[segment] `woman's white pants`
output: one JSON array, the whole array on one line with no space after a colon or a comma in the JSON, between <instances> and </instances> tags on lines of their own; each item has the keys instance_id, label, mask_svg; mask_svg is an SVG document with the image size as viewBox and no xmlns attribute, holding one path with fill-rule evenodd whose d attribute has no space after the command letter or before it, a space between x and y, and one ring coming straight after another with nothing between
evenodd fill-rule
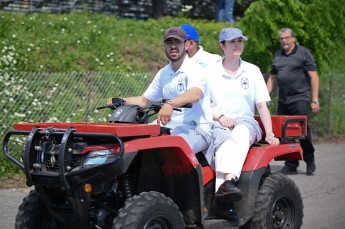
<instances>
[{"instance_id":1,"label":"woman's white pants","mask_svg":"<svg viewBox=\"0 0 345 229\"><path fill-rule=\"evenodd\" d=\"M219 187L225 180L225 174L232 174L236 176L237 180L239 179L242 169L245 160L250 146L251 139L251 135L248 128L243 125L236 125L232 131L231 137L224 142L219 148L216 152L215 158L216 180L216 184L215 191L217 191Z\"/></svg>"}]
</instances>

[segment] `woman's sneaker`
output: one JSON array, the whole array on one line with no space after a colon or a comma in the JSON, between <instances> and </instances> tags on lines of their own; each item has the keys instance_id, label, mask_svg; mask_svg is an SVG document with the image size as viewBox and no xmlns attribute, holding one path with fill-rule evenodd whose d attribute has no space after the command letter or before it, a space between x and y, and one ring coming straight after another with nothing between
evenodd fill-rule
<instances>
[{"instance_id":1,"label":"woman's sneaker","mask_svg":"<svg viewBox=\"0 0 345 229\"><path fill-rule=\"evenodd\" d=\"M233 179L229 180L227 180L220 186L215 194L215 196L217 199L218 200L226 202L238 201L239 200L242 198L242 194L240 190L236 187L236 181Z\"/></svg>"}]
</instances>

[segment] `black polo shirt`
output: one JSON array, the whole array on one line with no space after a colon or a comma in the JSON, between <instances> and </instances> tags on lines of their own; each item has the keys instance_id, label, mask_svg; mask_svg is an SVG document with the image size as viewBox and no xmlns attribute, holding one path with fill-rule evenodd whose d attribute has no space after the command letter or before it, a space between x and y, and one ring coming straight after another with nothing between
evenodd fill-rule
<instances>
[{"instance_id":1,"label":"black polo shirt","mask_svg":"<svg viewBox=\"0 0 345 229\"><path fill-rule=\"evenodd\" d=\"M316 71L317 67L314 59L312 55L309 50L302 46L296 45L292 52L288 55L286 55L283 49L277 51L275 54L272 66L271 74L275 74L277 79L277 83L279 88L279 102L284 104L288 104L295 101L302 100L309 101L310 89L311 89L310 82L310 78L307 72L310 71Z\"/></svg>"}]
</instances>

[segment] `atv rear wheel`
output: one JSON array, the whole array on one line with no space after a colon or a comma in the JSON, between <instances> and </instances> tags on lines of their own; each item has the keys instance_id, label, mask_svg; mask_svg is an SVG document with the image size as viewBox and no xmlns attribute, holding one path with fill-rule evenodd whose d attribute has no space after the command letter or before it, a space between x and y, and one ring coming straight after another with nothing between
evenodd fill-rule
<instances>
[{"instance_id":1,"label":"atv rear wheel","mask_svg":"<svg viewBox=\"0 0 345 229\"><path fill-rule=\"evenodd\" d=\"M15 221L15 228L20 229L35 228L40 229L51 228L49 229L61 228L60 225L55 222L49 214L43 203L40 201L39 195L36 191L32 190L23 200L22 204L19 206L19 210L16 216Z\"/></svg>"},{"instance_id":2,"label":"atv rear wheel","mask_svg":"<svg viewBox=\"0 0 345 229\"><path fill-rule=\"evenodd\" d=\"M257 229L298 229L302 226L303 212L303 204L300 192L298 188L290 178L280 173L275 173L269 175L264 181L258 193L255 208L254 215L252 219L252 228Z\"/></svg>"},{"instance_id":3,"label":"atv rear wheel","mask_svg":"<svg viewBox=\"0 0 345 229\"><path fill-rule=\"evenodd\" d=\"M171 199L160 193L151 191L152 192L144 192L138 195L133 197L133 199L126 202L124 207L120 209L118 216L114 219L112 229L133 228L154 229L158 228L171 229L184 228L184 222L183 217L177 206Z\"/></svg>"}]
</instances>

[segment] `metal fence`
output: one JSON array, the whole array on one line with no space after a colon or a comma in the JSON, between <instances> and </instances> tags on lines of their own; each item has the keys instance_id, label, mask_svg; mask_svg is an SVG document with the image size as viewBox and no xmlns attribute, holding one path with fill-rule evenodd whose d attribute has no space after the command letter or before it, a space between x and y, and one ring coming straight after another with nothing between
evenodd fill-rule
<instances>
[{"instance_id":1,"label":"metal fence","mask_svg":"<svg viewBox=\"0 0 345 229\"><path fill-rule=\"evenodd\" d=\"M98 110L95 108L105 105L107 97L121 97L141 95L153 79L153 75L148 73L127 73L105 72L94 72L38 73L22 72L13 74L0 74L0 117L1 137L10 129L12 129L13 123L24 122L53 122L57 121L70 122L74 121L79 122L106 122L111 111L107 109L103 110Z\"/></svg>"},{"instance_id":2,"label":"metal fence","mask_svg":"<svg viewBox=\"0 0 345 229\"><path fill-rule=\"evenodd\" d=\"M323 78L320 81L320 88L319 95L321 112L317 114L313 114L310 110L309 119L309 124L311 128L312 135L317 138L320 137L324 137L340 135L345 135L345 121L344 117L345 111L345 89L344 91L345 83L345 74L333 73L324 73L319 77ZM278 91L276 90L273 95L271 95L274 105L273 104L269 107L276 107L277 103ZM275 108L270 110L272 110L272 114L275 114L276 112Z\"/></svg>"},{"instance_id":3,"label":"metal fence","mask_svg":"<svg viewBox=\"0 0 345 229\"><path fill-rule=\"evenodd\" d=\"M123 97L141 95L153 79L154 75L150 73L128 73L106 72L76 72L54 73L43 73L21 72L10 74L0 73L0 137L12 127L14 123L23 122L45 122L49 121L76 122L106 122L111 110L96 110L97 107L105 105L107 97ZM345 109L345 94L344 90L345 74L328 74L326 83L321 84L320 98L321 102L321 113L318 115L311 115L310 118L313 134L317 136L345 134L345 121L344 117ZM273 115L275 113L274 102L270 106ZM276 101L276 94L271 98Z\"/></svg>"}]
</instances>

